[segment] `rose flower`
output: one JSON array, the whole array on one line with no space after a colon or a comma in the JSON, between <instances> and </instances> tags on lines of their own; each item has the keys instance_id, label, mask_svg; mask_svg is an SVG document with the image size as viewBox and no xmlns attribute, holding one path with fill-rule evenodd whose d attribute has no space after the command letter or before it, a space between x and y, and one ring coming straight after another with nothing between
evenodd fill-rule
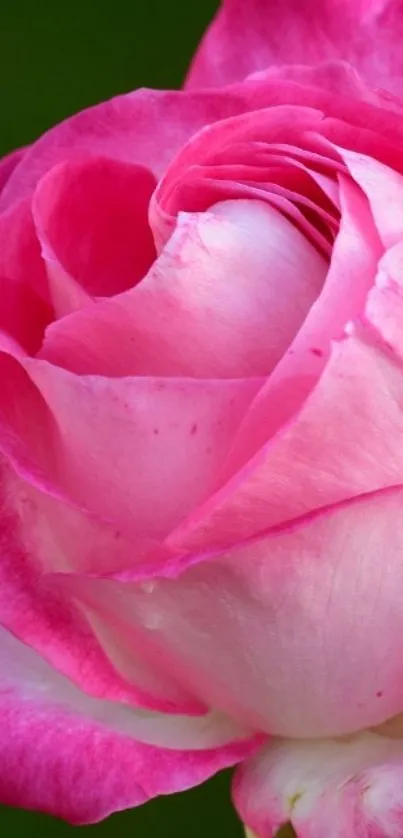
<instances>
[{"instance_id":1,"label":"rose flower","mask_svg":"<svg viewBox=\"0 0 403 838\"><path fill-rule=\"evenodd\" d=\"M260 838L269 838L289 820L301 838L401 838L403 831L403 103L403 5L397 0L226 1L200 48L183 91L135 91L76 115L0 163L0 468L1 484L0 625L0 797L3 802L54 813L74 823L88 823L153 797L194 786L225 766L241 763L235 774L234 800L243 821Z\"/></svg>"}]
</instances>

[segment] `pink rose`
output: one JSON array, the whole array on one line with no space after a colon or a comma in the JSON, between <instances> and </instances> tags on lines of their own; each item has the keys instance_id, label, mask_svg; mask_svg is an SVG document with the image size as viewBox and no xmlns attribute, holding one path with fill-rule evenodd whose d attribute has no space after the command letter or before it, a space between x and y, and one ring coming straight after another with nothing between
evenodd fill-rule
<instances>
[{"instance_id":1,"label":"pink rose","mask_svg":"<svg viewBox=\"0 0 403 838\"><path fill-rule=\"evenodd\" d=\"M199 783L222 767L242 762L235 776L234 799L243 820L261 838L268 838L289 819L301 838L399 838L403 833L403 104L403 7L399 0L281 0L227 0L199 50L184 92L139 90L77 115L0 164L0 340L1 552L0 575L0 800L52 812L75 823L95 821L114 811Z\"/></svg>"}]
</instances>

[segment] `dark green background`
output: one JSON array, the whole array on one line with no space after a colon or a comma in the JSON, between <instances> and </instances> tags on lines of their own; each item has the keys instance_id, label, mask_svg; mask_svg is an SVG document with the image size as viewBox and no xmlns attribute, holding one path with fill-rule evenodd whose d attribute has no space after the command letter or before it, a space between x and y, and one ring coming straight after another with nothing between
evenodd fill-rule
<instances>
[{"instance_id":1,"label":"dark green background","mask_svg":"<svg viewBox=\"0 0 403 838\"><path fill-rule=\"evenodd\" d=\"M1 11L0 40L0 104L1 110L0 155L33 140L50 126L78 110L119 93L141 86L169 88L180 86L187 66L200 37L218 5L218 0L137 0L131 2L94 0L36 0L15 3L9 0ZM200 788L178 795L159 799L131 812L116 815L100 825L81 828L87 836L143 836L147 838L207 838L239 838L243 833L229 802L229 775L222 774ZM59 836L63 838L77 834L77 830L47 816L2 808L0 812L0 835L8 836L20 833L28 838L35 836Z\"/></svg>"},{"instance_id":2,"label":"dark green background","mask_svg":"<svg viewBox=\"0 0 403 838\"><path fill-rule=\"evenodd\" d=\"M167 88L180 86L187 66L203 31L217 8L219 0L90 0L6 0L1 5L0 38L0 97L1 113L0 154L30 141L61 119L89 105L140 86Z\"/></svg>"}]
</instances>

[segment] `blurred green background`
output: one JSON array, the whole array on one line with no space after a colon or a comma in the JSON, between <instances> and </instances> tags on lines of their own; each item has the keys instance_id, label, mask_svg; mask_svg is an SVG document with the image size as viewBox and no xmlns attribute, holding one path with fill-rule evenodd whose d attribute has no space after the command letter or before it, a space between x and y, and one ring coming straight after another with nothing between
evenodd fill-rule
<instances>
[{"instance_id":1,"label":"blurred green background","mask_svg":"<svg viewBox=\"0 0 403 838\"><path fill-rule=\"evenodd\" d=\"M1 5L0 44L0 95L1 113L0 154L34 139L46 129L67 116L87 106L140 86L167 88L180 86L189 61L202 34L218 6L218 0L108 0L23 0L15 3L10 0Z\"/></svg>"},{"instance_id":2,"label":"blurred green background","mask_svg":"<svg viewBox=\"0 0 403 838\"><path fill-rule=\"evenodd\" d=\"M216 0L133 0L129 3L118 0L104 3L97 0L22 0L18 3L9 2L2 6L0 36L0 103L1 107L0 154L32 141L45 130L65 117L91 104L140 86L161 87L179 87L198 41L217 6ZM223 774L201 787L183 794L159 799L133 811L116 815L100 825L80 828L86 836L144 836L148 838L162 838L166 835L183 838L236 838L243 833L229 802L229 776ZM0 812L0 834L5 836L22 834L27 838L35 836L59 836L63 838L77 834L77 829L43 815L3 808Z\"/></svg>"}]
</instances>

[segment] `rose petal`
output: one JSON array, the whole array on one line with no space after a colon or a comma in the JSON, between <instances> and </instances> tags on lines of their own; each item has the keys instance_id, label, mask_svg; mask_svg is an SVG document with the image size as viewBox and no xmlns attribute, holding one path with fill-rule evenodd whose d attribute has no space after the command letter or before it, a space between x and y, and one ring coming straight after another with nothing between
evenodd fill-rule
<instances>
[{"instance_id":1,"label":"rose petal","mask_svg":"<svg viewBox=\"0 0 403 838\"><path fill-rule=\"evenodd\" d=\"M173 228L172 219L169 213L169 199L172 192L191 166L214 160L215 155L221 154L226 147L238 144L262 142L266 143L299 140L304 131L314 131L320 124L323 117L321 112L313 106L289 106L287 98L284 104L279 106L276 97L275 107L264 107L260 110L252 110L252 102L249 111L207 126L188 141L171 163L164 177L160 181L150 204L150 220L159 250L171 234ZM262 85L262 88L269 97L275 92ZM166 216L171 219L168 226Z\"/></svg>"},{"instance_id":2,"label":"rose petal","mask_svg":"<svg viewBox=\"0 0 403 838\"><path fill-rule=\"evenodd\" d=\"M0 622L16 636L37 650L58 670L91 695L118 700L166 712L203 712L204 705L182 690L165 670L151 656L145 639L136 647L130 646L130 667L123 666L120 655L114 653L100 636L93 620L83 619L74 603L69 604L49 584L44 571L83 572L114 572L134 567L151 554L156 563L156 548L152 542L138 539L129 541L113 526L89 516L82 511L37 489L22 479L2 459L1 465L1 512L0 519L2 551L0 557ZM158 550L158 562L170 556L169 551Z\"/></svg>"},{"instance_id":3,"label":"rose petal","mask_svg":"<svg viewBox=\"0 0 403 838\"><path fill-rule=\"evenodd\" d=\"M284 104L316 108L345 121L337 140L342 146L347 144L342 140L349 131L354 133L356 145L361 144L362 131L357 138L356 126L366 130L370 124L379 154L378 159L401 170L402 122L400 108L395 112L386 109L383 100L376 106L355 98L348 98L318 86L302 86L295 81L274 78L264 82L252 81L232 86L226 90L176 91L160 91L140 90L111 100L82 112L50 130L29 149L11 175L0 197L0 211L5 209L20 198L31 194L40 178L53 166L66 160L81 159L85 156L104 156L129 163L144 165L159 177L183 145L203 127L241 113ZM287 125L290 131L293 123L292 116Z\"/></svg>"},{"instance_id":4,"label":"rose petal","mask_svg":"<svg viewBox=\"0 0 403 838\"><path fill-rule=\"evenodd\" d=\"M266 141L241 141L223 137L221 150L212 151L211 138L214 132L210 131L209 141L205 143L193 143L193 161L191 141L187 153L187 166L178 165L181 155L168 171L158 189L159 198L152 210L156 212L154 224L158 239L164 240L164 226L174 229L178 213L184 210L188 212L205 211L219 200L243 197L257 198L270 201L272 193L293 199L307 214L311 221L314 214L318 226L325 231L337 229L338 214L335 210L334 197L337 187L335 183L329 201L328 194L329 179L290 155L274 154L270 140L275 125L268 120ZM225 123L217 126L215 146L221 130L226 135ZM329 157L326 172L333 172L333 160ZM236 119L232 126L239 134L239 126ZM255 115L255 119L258 123L263 115ZM302 135L299 140L304 143Z\"/></svg>"},{"instance_id":5,"label":"rose petal","mask_svg":"<svg viewBox=\"0 0 403 838\"><path fill-rule=\"evenodd\" d=\"M248 77L253 80L268 81L275 79L282 81L287 80L294 81L300 85L316 87L326 90L350 100L354 99L373 104L378 107L390 109L398 113L402 112L402 101L379 88L369 87L353 65L344 60L336 59L323 60L310 66L294 63L286 65L276 64L254 73Z\"/></svg>"},{"instance_id":6,"label":"rose petal","mask_svg":"<svg viewBox=\"0 0 403 838\"><path fill-rule=\"evenodd\" d=\"M178 549L195 550L208 550L217 545L224 546L323 506L401 482L403 475L403 451L391 442L403 433L403 414L401 409L403 393L403 369L397 358L390 357L382 348L353 335L333 346L330 359L321 377L298 413L255 456L248 464L191 516L168 540Z\"/></svg>"},{"instance_id":7,"label":"rose petal","mask_svg":"<svg viewBox=\"0 0 403 838\"><path fill-rule=\"evenodd\" d=\"M0 194L3 189L9 178L12 172L22 159L27 150L26 148L20 148L8 154L4 157L0 159Z\"/></svg>"},{"instance_id":8,"label":"rose petal","mask_svg":"<svg viewBox=\"0 0 403 838\"><path fill-rule=\"evenodd\" d=\"M402 486L368 495L332 507L237 546L225 553L184 559L182 566L166 567L142 580L137 571L114 575L110 578L86 578L81 575L58 576L63 591L99 615L105 627L120 628L123 639L146 632L179 684L206 703L273 735L308 737L342 735L383 722L401 711L403 675L402 636L403 556Z\"/></svg>"},{"instance_id":9,"label":"rose petal","mask_svg":"<svg viewBox=\"0 0 403 838\"><path fill-rule=\"evenodd\" d=\"M251 750L246 731L216 714L193 720L187 717L161 716L90 698L81 693L66 679L59 675L30 649L2 630L1 635L0 729L1 747L0 798L3 803L49 812L76 824L96 822L114 811L140 804L157 795L185 789L201 782L221 768L235 763ZM143 742L151 741L156 747Z\"/></svg>"},{"instance_id":10,"label":"rose petal","mask_svg":"<svg viewBox=\"0 0 403 838\"><path fill-rule=\"evenodd\" d=\"M347 59L362 75L366 82L375 87L383 87L401 96L403 88L403 61L400 46L403 33L403 16L400 2L396 0L360 0L354 4L348 1L326 0L320 3L310 0L302 4L297 0L283 0L280 8L270 0L253 0L247 5L241 0L224 0L218 15L208 31L194 60L187 82L189 88L217 86L239 80L255 71L262 70L270 65L297 64L313 64L329 59Z\"/></svg>"},{"instance_id":11,"label":"rose petal","mask_svg":"<svg viewBox=\"0 0 403 838\"><path fill-rule=\"evenodd\" d=\"M403 234L403 177L399 173L368 156L349 150L338 148L339 153L346 164L352 176L362 189L368 198L377 229L382 241L386 247L390 247L402 238Z\"/></svg>"},{"instance_id":12,"label":"rose petal","mask_svg":"<svg viewBox=\"0 0 403 838\"><path fill-rule=\"evenodd\" d=\"M60 164L52 169L39 183L33 201L33 213L43 254L49 270L52 296L59 317L69 311L64 290L65 275L76 281L89 296L110 296L135 285L146 273L155 258L155 249L151 231L148 224L148 203L156 182L152 173L142 167L113 160L94 158L83 162Z\"/></svg>"},{"instance_id":13,"label":"rose petal","mask_svg":"<svg viewBox=\"0 0 403 838\"><path fill-rule=\"evenodd\" d=\"M26 643L39 651L54 667L92 695L130 702L143 697L114 670L91 632L90 628L75 607L64 601L58 592L53 590L36 565L37 559L38 526L29 534L19 520L2 485L2 541L8 548L1 553L0 566L1 592L0 601L0 622ZM14 486L13 499L23 505L33 504L30 492L22 487L18 496ZM7 494L12 490L7 480ZM23 546L19 543L22 534L24 539ZM24 526L27 520L21 515ZM45 529L43 536L44 541L47 534ZM144 706L154 706L150 702Z\"/></svg>"},{"instance_id":14,"label":"rose petal","mask_svg":"<svg viewBox=\"0 0 403 838\"><path fill-rule=\"evenodd\" d=\"M23 349L30 354L35 354L41 347L46 326L50 323L53 313L50 306L30 285L16 280L0 277L1 306L0 311L0 329L12 336Z\"/></svg>"},{"instance_id":15,"label":"rose petal","mask_svg":"<svg viewBox=\"0 0 403 838\"><path fill-rule=\"evenodd\" d=\"M403 828L403 742L370 733L364 733L346 741L326 740L320 742L276 741L268 745L237 771L234 787L234 799L241 817L260 838L271 838L284 823L291 822L300 838L357 838L364 835L373 838L399 838Z\"/></svg>"},{"instance_id":16,"label":"rose petal","mask_svg":"<svg viewBox=\"0 0 403 838\"><path fill-rule=\"evenodd\" d=\"M0 214L0 275L13 280L30 285L38 295L47 301L49 300L48 282L44 263L41 256L41 252L34 225L32 215L30 201L22 200L6 211Z\"/></svg>"},{"instance_id":17,"label":"rose petal","mask_svg":"<svg viewBox=\"0 0 403 838\"><path fill-rule=\"evenodd\" d=\"M0 446L16 465L20 473L40 488L69 498L77 505L114 524L127 535L153 537L164 535L183 518L194 505L209 494L239 424L261 384L261 379L214 381L187 379L129 378L109 379L98 376L78 376L44 362L31 359L15 359L0 352L0 377L2 384L0 399Z\"/></svg>"},{"instance_id":18,"label":"rose petal","mask_svg":"<svg viewBox=\"0 0 403 838\"><path fill-rule=\"evenodd\" d=\"M218 166L209 170L204 167L193 167L188 183L185 178L174 187L174 201L167 212L161 213L160 218L166 231L172 232L176 228L178 215L182 211L207 211L219 203L230 200L257 200L267 203L270 207L279 208L285 217L294 222L298 230L303 233L308 242L314 244L321 254L330 257L333 240L338 228L338 218L323 206L326 200L322 192L317 189L314 198L309 197L313 185L312 178L295 177L289 168L267 172L267 180L228 180L216 177Z\"/></svg>"},{"instance_id":19,"label":"rose petal","mask_svg":"<svg viewBox=\"0 0 403 838\"><path fill-rule=\"evenodd\" d=\"M184 375L204 378L266 376L285 351L322 286L327 267L325 260L279 212L259 201L225 201L200 215L181 215L176 231L149 274L133 291L106 304L87 309L78 316L64 319L49 329L41 357L80 373L99 373L111 375Z\"/></svg>"},{"instance_id":20,"label":"rose petal","mask_svg":"<svg viewBox=\"0 0 403 838\"><path fill-rule=\"evenodd\" d=\"M349 178L339 174L341 209L340 229L334 244L330 265L322 291L312 306L293 342L256 398L238 432L224 472L228 478L240 467L287 422L294 416L318 379L328 360L332 340L341 338L348 322L362 316L368 293L372 287L383 248L373 221L368 201L361 191Z\"/></svg>"},{"instance_id":21,"label":"rose petal","mask_svg":"<svg viewBox=\"0 0 403 838\"><path fill-rule=\"evenodd\" d=\"M376 284L369 294L365 312L366 317L386 342L399 357L403 359L403 276L402 272L403 256L403 246L401 242L389 249L380 261Z\"/></svg>"}]
</instances>

